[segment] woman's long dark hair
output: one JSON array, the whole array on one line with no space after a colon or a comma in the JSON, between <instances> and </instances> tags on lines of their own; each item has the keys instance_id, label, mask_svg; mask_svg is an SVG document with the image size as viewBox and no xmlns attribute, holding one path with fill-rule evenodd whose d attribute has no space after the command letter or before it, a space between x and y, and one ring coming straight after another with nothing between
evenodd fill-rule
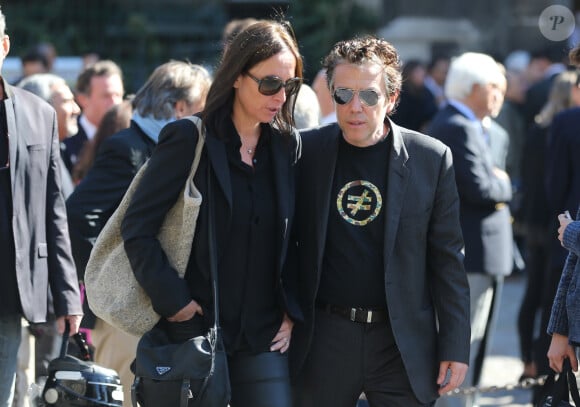
<instances>
[{"instance_id":1,"label":"woman's long dark hair","mask_svg":"<svg viewBox=\"0 0 580 407\"><path fill-rule=\"evenodd\" d=\"M234 84L239 75L248 72L252 67L276 54L286 48L292 52L296 59L295 77L302 77L303 63L296 41L289 23L266 20L262 20L245 29L236 36L224 52L221 62L215 74L211 87L207 96L205 108L202 114L202 118L205 125L211 133L215 134L219 123L223 117L232 113L234 97ZM293 111L296 95L293 95L287 99L279 113L274 117L273 124L284 135L291 135L294 125Z\"/></svg>"}]
</instances>

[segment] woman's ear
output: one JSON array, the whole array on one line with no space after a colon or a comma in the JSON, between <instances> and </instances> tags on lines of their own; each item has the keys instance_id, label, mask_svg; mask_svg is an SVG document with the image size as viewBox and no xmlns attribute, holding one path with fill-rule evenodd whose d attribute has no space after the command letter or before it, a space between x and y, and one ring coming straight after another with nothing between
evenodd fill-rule
<instances>
[{"instance_id":1,"label":"woman's ear","mask_svg":"<svg viewBox=\"0 0 580 407\"><path fill-rule=\"evenodd\" d=\"M238 89L240 86L242 79L242 75L240 74L235 81L233 85L233 89L234 88Z\"/></svg>"}]
</instances>

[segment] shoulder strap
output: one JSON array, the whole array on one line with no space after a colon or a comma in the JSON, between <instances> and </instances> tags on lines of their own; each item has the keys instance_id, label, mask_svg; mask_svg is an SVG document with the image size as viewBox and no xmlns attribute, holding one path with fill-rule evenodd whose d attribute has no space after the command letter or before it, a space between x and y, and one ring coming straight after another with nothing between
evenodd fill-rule
<instances>
[{"instance_id":1,"label":"shoulder strap","mask_svg":"<svg viewBox=\"0 0 580 407\"><path fill-rule=\"evenodd\" d=\"M576 406L580 406L580 395L577 384L577 380L570 366L570 368L567 371L567 375L570 394ZM570 365L569 359L565 359L565 361L563 361L569 365Z\"/></svg>"},{"instance_id":2,"label":"shoulder strap","mask_svg":"<svg viewBox=\"0 0 580 407\"><path fill-rule=\"evenodd\" d=\"M191 169L191 173L190 178L193 178L198 167L201 158L201 154L205 140L205 129L202 123L202 119L197 116L194 115L186 117L196 125L198 132L198 139L193 163Z\"/></svg>"},{"instance_id":3,"label":"shoulder strap","mask_svg":"<svg viewBox=\"0 0 580 407\"><path fill-rule=\"evenodd\" d=\"M212 293L214 309L214 330L215 334L219 328L219 299L218 294L217 255L215 242L214 229L213 207L211 197L212 191L210 166L208 166L207 177L207 183L208 187L207 194L209 199L205 199L208 204L208 216L209 220L208 231L210 263L210 271L212 286ZM199 164L202 147L205 139L205 129L201 119L197 116L194 115L186 117L190 120L197 126L199 137L198 144L196 148L196 153L192 167L192 174L194 174Z\"/></svg>"},{"instance_id":4,"label":"shoulder strap","mask_svg":"<svg viewBox=\"0 0 580 407\"><path fill-rule=\"evenodd\" d=\"M211 175L210 166L208 166L207 176L208 190L208 199L205 201L208 202L208 229L210 265L210 272L212 284L212 294L214 306L214 334L217 335L217 331L219 328L219 308L218 285L217 255L214 232L214 226L213 207L211 198L212 190Z\"/></svg>"}]
</instances>

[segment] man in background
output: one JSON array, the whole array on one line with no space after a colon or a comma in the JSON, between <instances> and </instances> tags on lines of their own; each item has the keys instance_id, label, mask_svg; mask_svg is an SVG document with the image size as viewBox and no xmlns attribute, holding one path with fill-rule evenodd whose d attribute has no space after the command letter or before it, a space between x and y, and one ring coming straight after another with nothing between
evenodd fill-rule
<instances>
[{"instance_id":1,"label":"man in background","mask_svg":"<svg viewBox=\"0 0 580 407\"><path fill-rule=\"evenodd\" d=\"M76 85L76 99L82 110L79 120L79 130L77 134L63 141L64 147L62 153L63 159L71 175L72 170L86 141L92 139L103 117L110 107L122 102L124 93L121 68L111 60L101 60L87 67L78 77Z\"/></svg>"},{"instance_id":2,"label":"man in background","mask_svg":"<svg viewBox=\"0 0 580 407\"><path fill-rule=\"evenodd\" d=\"M56 75L48 73L36 74L23 79L17 86L35 94L47 102L55 109L57 117L58 133L59 140L62 144L66 139L75 135L78 131L78 119L81 111L79 105L75 102L73 93L64 79ZM74 187L72 179L61 156L59 163L63 192L65 199L71 194Z\"/></svg>"},{"instance_id":3,"label":"man in background","mask_svg":"<svg viewBox=\"0 0 580 407\"><path fill-rule=\"evenodd\" d=\"M19 369L16 380L16 392L20 400L23 391L25 395L29 380L22 370L30 365L30 359L29 339L29 331L34 337L34 380L41 385L48 375L48 365L51 360L59 356L60 345L63 341L57 331L56 320L50 303L49 314L47 323L33 324L23 331L23 339L18 353L19 363ZM76 134L78 130L77 120L81 110L74 100L73 94L63 78L53 74L45 73L38 73L24 78L17 86L38 96L47 102L55 109L58 127L58 135L61 142L66 138ZM73 192L74 185L62 159L59 159L59 171L61 176L62 190L65 199Z\"/></svg>"},{"instance_id":4,"label":"man in background","mask_svg":"<svg viewBox=\"0 0 580 407\"><path fill-rule=\"evenodd\" d=\"M513 266L513 242L510 211L508 204L512 195L511 182L506 172L498 167L505 160L506 136L502 129L494 134L490 119L498 115L505 94L506 80L500 67L494 59L485 54L465 53L453 60L446 79L445 92L448 104L435 115L427 133L444 142L451 150L455 167L455 175L460 201L460 217L465 245L465 264L470 288L471 316L471 337L469 370L464 383L468 386L479 385L485 356L491 344L494 323L499 307L503 277L511 273ZM473 406L477 395L444 397L436 404L440 406Z\"/></svg>"}]
</instances>

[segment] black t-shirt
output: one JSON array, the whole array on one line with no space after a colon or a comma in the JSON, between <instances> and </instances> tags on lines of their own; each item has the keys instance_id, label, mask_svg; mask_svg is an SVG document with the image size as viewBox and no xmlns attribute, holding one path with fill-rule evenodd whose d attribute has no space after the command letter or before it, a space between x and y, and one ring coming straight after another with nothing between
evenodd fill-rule
<instances>
[{"instance_id":1,"label":"black t-shirt","mask_svg":"<svg viewBox=\"0 0 580 407\"><path fill-rule=\"evenodd\" d=\"M341 306L374 308L386 307L384 280L384 245L385 223L384 215L386 199L388 164L392 141L392 137L388 137L374 145L362 148L351 145L341 138L333 182L327 237L318 297L320 301Z\"/></svg>"}]
</instances>

